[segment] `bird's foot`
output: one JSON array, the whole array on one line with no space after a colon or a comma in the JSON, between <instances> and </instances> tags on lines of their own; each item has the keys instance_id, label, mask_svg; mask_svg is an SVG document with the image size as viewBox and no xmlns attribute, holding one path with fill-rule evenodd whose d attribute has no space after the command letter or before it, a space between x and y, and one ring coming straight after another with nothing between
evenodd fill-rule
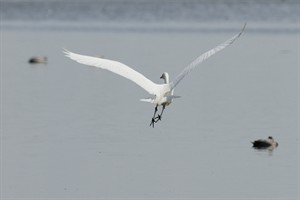
<instances>
[{"instance_id":1,"label":"bird's foot","mask_svg":"<svg viewBox=\"0 0 300 200\"><path fill-rule=\"evenodd\" d=\"M150 127L151 125L154 129L154 124L157 123L157 122L162 120L162 115L158 114L157 116L152 118L151 120Z\"/></svg>"},{"instance_id":2,"label":"bird's foot","mask_svg":"<svg viewBox=\"0 0 300 200\"><path fill-rule=\"evenodd\" d=\"M154 119L156 118L152 118L150 125L151 126L154 128L154 123L158 122Z\"/></svg>"},{"instance_id":3,"label":"bird's foot","mask_svg":"<svg viewBox=\"0 0 300 200\"><path fill-rule=\"evenodd\" d=\"M161 120L162 116L158 114L158 115L159 116L155 117L155 122L157 122Z\"/></svg>"}]
</instances>

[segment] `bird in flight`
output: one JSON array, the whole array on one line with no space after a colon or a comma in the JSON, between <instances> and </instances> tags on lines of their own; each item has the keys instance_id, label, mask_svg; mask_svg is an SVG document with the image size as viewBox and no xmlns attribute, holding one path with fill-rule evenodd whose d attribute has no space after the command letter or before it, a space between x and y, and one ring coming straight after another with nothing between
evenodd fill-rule
<instances>
[{"instance_id":1,"label":"bird in flight","mask_svg":"<svg viewBox=\"0 0 300 200\"><path fill-rule=\"evenodd\" d=\"M157 84L153 82L140 73L134 70L128 66L120 62L112 60L95 57L87 56L74 53L67 50L64 50L65 55L71 59L77 62L82 64L99 68L107 70L117 74L126 78L132 81L141 87L148 92L151 96L150 98L142 99L140 100L142 101L151 103L155 105L155 110L150 124L154 129L154 124L162 119L162 115L164 111L166 106L170 105L175 98L181 97L174 95L174 88L179 84L181 80L204 61L213 55L227 47L233 43L236 39L240 37L246 26L246 22L241 31L229 39L212 49L204 53L198 57L191 63L186 67L171 81L167 72L163 73L160 78L165 82L162 84ZM157 114L158 110L158 106L162 106L160 114Z\"/></svg>"}]
</instances>

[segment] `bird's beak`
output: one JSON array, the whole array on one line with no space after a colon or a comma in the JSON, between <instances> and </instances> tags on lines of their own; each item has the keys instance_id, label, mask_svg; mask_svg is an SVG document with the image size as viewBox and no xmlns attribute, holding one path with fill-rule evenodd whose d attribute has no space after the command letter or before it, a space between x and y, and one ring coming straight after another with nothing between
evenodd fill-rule
<instances>
[{"instance_id":1,"label":"bird's beak","mask_svg":"<svg viewBox=\"0 0 300 200\"><path fill-rule=\"evenodd\" d=\"M162 79L163 79L163 75L159 78Z\"/></svg>"}]
</instances>

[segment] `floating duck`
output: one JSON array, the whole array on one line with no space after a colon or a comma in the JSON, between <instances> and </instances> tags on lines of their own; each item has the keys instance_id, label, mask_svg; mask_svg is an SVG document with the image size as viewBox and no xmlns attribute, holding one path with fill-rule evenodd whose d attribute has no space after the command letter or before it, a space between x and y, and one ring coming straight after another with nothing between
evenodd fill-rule
<instances>
[{"instance_id":1,"label":"floating duck","mask_svg":"<svg viewBox=\"0 0 300 200\"><path fill-rule=\"evenodd\" d=\"M277 147L278 145L278 143L274 140L272 136L269 136L266 140L262 139L257 140L253 142L252 143L254 148L261 149L266 149L271 148L273 149Z\"/></svg>"},{"instance_id":2,"label":"floating duck","mask_svg":"<svg viewBox=\"0 0 300 200\"><path fill-rule=\"evenodd\" d=\"M30 58L28 62L32 64L38 63L42 63L43 64L47 63L47 57L45 56L38 56Z\"/></svg>"}]
</instances>

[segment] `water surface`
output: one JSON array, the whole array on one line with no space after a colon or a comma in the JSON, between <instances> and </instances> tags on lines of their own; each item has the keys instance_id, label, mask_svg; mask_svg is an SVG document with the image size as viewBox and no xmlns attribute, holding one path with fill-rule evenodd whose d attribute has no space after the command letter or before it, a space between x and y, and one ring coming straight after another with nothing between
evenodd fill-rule
<instances>
[{"instance_id":1,"label":"water surface","mask_svg":"<svg viewBox=\"0 0 300 200\"><path fill-rule=\"evenodd\" d=\"M61 22L51 22L56 25L45 28L34 25L34 19L29 20L25 28L5 18L1 32L1 199L8 199L135 199L299 199L299 131L298 127L299 81L299 35L296 27L291 32L266 20L268 32L259 30L261 23L250 22L243 36L231 46L204 63L178 85L174 93L183 96L166 109L162 120L154 129L149 126L154 109L154 105L138 102L140 98L149 97L147 93L134 84L109 72L80 65L63 56L62 47L76 52L122 61L156 82L160 82L159 76L165 71L169 72L171 79L197 56L229 38L239 30L244 22L224 23L221 27L213 25L207 30L208 19L204 25L199 24L191 30L182 24L180 30L162 31L156 26L152 29L126 29L126 22L120 32L113 29L75 29L66 27L57 29ZM250 141L273 136L280 146L271 152L252 149ZM31 65L26 62L32 55L46 55L49 61L46 65ZM94 27L80 21L76 26Z\"/></svg>"}]
</instances>

